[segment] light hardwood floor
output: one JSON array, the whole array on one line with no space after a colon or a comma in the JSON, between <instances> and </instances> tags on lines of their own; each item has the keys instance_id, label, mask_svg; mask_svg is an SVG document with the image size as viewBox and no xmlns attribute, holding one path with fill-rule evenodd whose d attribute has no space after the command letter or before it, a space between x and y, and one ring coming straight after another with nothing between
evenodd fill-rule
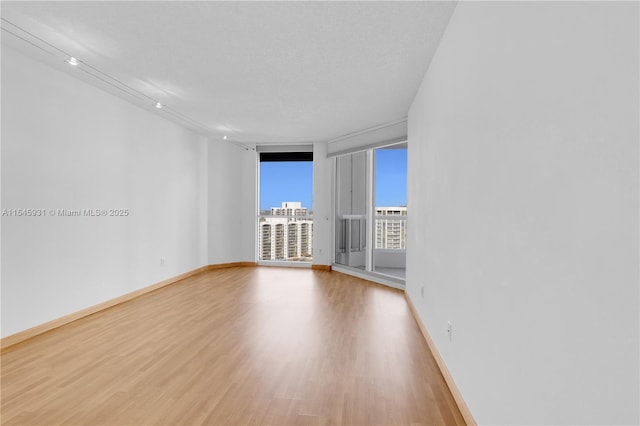
<instances>
[{"instance_id":1,"label":"light hardwood floor","mask_svg":"<svg viewBox=\"0 0 640 426\"><path fill-rule=\"evenodd\" d=\"M400 291L335 272L292 268L240 267L206 272L36 337L7 350L1 357L1 424L47 425L60 424L105 425L145 425L149 424L216 425L256 424L273 425L442 425L465 424L460 413Z\"/></svg>"}]
</instances>

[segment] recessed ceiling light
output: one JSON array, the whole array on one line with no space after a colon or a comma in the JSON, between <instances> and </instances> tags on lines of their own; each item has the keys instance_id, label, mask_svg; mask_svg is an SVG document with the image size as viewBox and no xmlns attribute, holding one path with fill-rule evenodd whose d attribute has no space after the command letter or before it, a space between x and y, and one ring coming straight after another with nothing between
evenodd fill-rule
<instances>
[{"instance_id":1,"label":"recessed ceiling light","mask_svg":"<svg viewBox=\"0 0 640 426\"><path fill-rule=\"evenodd\" d=\"M157 102L155 106L158 110L159 109L163 108L163 105L159 102Z\"/></svg>"},{"instance_id":2,"label":"recessed ceiling light","mask_svg":"<svg viewBox=\"0 0 640 426\"><path fill-rule=\"evenodd\" d=\"M78 66L80 63L80 61L74 57L70 57L67 61L70 65L74 66Z\"/></svg>"},{"instance_id":3,"label":"recessed ceiling light","mask_svg":"<svg viewBox=\"0 0 640 426\"><path fill-rule=\"evenodd\" d=\"M226 135L222 138L225 140L227 140L227 136Z\"/></svg>"}]
</instances>

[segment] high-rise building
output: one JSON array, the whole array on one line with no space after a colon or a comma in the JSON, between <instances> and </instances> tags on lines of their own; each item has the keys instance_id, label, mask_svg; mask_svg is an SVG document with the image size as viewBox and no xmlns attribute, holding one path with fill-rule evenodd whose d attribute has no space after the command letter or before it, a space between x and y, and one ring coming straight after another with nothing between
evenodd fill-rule
<instances>
[{"instance_id":1,"label":"high-rise building","mask_svg":"<svg viewBox=\"0 0 640 426\"><path fill-rule=\"evenodd\" d=\"M276 207L271 208L271 215L286 216L308 216L308 209L301 206L301 202L283 202L280 208Z\"/></svg>"},{"instance_id":2,"label":"high-rise building","mask_svg":"<svg viewBox=\"0 0 640 426\"><path fill-rule=\"evenodd\" d=\"M271 215L284 217L269 217L261 219L259 236L260 260L280 260L311 261L312 255L313 221L309 216L307 208L302 207L301 202L283 202L281 207L275 207L271 209Z\"/></svg>"},{"instance_id":3,"label":"high-rise building","mask_svg":"<svg viewBox=\"0 0 640 426\"><path fill-rule=\"evenodd\" d=\"M407 207L376 207L375 247L377 249L406 249L406 219L390 218L386 220L385 216L407 216Z\"/></svg>"}]
</instances>

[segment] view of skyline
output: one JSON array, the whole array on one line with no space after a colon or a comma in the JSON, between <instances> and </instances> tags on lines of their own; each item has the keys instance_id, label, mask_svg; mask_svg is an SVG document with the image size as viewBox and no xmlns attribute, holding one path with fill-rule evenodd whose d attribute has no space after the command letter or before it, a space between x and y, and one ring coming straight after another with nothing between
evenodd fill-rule
<instances>
[{"instance_id":1,"label":"view of skyline","mask_svg":"<svg viewBox=\"0 0 640 426\"><path fill-rule=\"evenodd\" d=\"M313 161L290 161L288 162L261 162L260 167L260 210L269 210L274 207L279 207L283 202L292 201L301 202L309 211L313 211ZM407 206L407 153L406 149L380 149L376 150L375 202L376 206Z\"/></svg>"}]
</instances>

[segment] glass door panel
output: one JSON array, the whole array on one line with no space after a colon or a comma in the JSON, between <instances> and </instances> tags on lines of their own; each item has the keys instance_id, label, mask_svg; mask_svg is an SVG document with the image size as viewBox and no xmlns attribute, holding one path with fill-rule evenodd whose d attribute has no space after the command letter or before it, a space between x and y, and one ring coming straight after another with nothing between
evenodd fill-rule
<instances>
[{"instance_id":1,"label":"glass door panel","mask_svg":"<svg viewBox=\"0 0 640 426\"><path fill-rule=\"evenodd\" d=\"M336 257L335 262L338 264L362 269L366 269L367 261L367 190L367 156L365 152L342 156L337 158L336 201Z\"/></svg>"},{"instance_id":2,"label":"glass door panel","mask_svg":"<svg viewBox=\"0 0 640 426\"><path fill-rule=\"evenodd\" d=\"M372 271L401 278L405 278L406 258L407 178L407 149L406 144L374 149L375 168L374 185L374 239Z\"/></svg>"}]
</instances>

